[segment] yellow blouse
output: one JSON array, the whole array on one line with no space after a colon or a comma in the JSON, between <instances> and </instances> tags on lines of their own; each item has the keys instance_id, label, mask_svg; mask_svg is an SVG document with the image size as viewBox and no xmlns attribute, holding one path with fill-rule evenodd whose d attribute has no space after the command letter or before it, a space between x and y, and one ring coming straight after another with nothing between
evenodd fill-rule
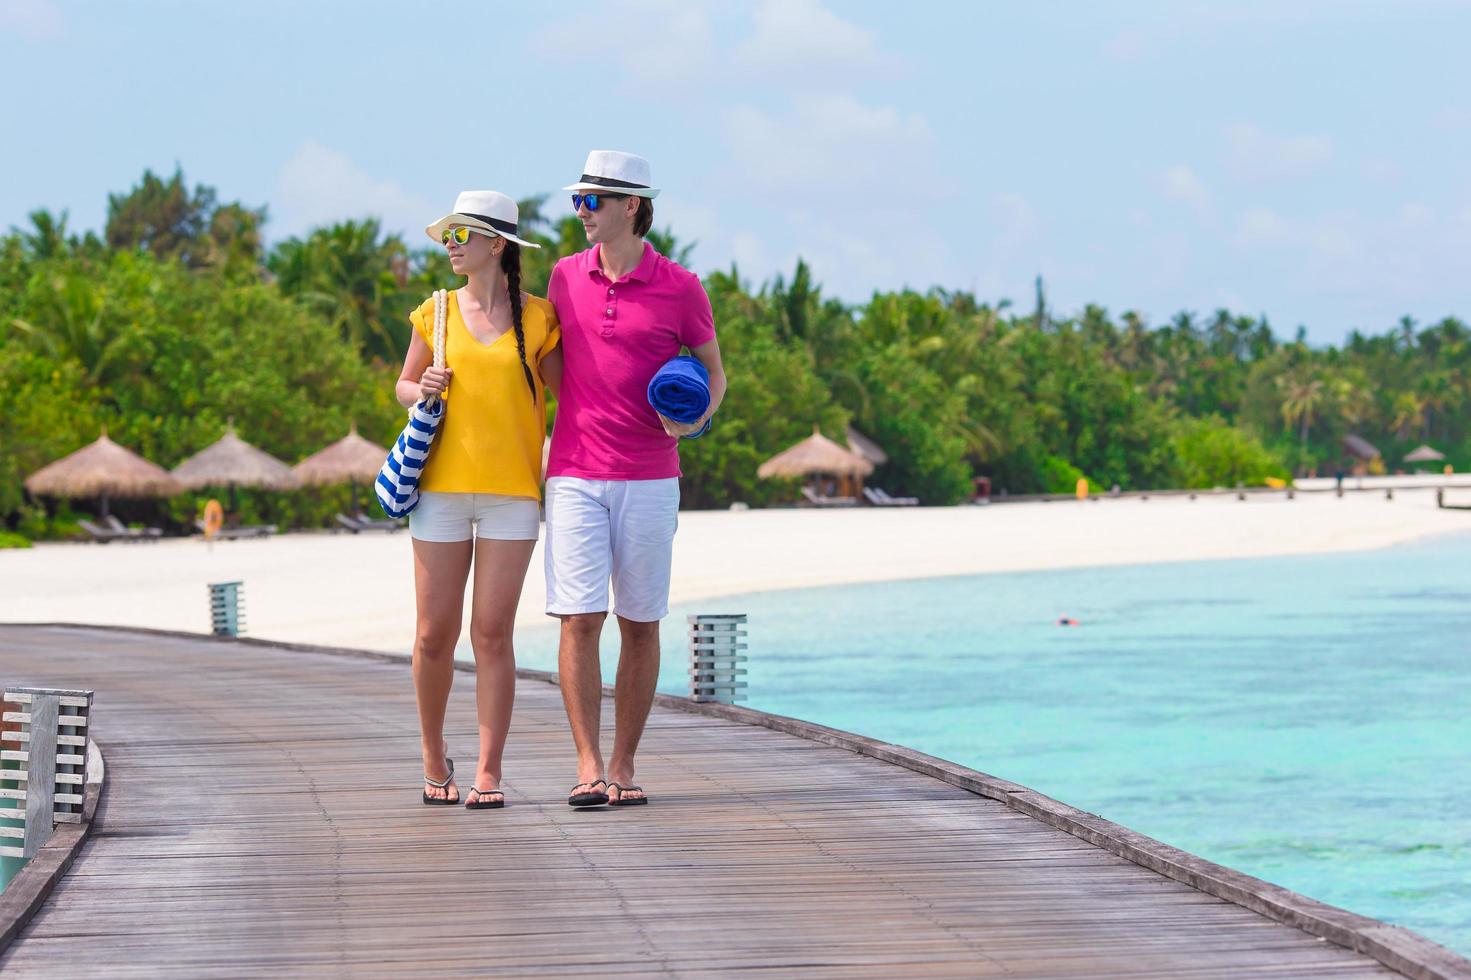
<instances>
[{"instance_id":1,"label":"yellow blouse","mask_svg":"<svg viewBox=\"0 0 1471 980\"><path fill-rule=\"evenodd\" d=\"M543 298L527 297L522 316L526 361L537 381L534 401L518 355L514 328L485 345L469 332L459 307L457 291L449 291L446 312L446 365L454 372L445 395L445 414L418 486L424 491L460 493L490 493L539 499L546 418L540 360L560 343L560 328L553 306ZM432 350L434 305L431 297L409 315L413 328Z\"/></svg>"}]
</instances>

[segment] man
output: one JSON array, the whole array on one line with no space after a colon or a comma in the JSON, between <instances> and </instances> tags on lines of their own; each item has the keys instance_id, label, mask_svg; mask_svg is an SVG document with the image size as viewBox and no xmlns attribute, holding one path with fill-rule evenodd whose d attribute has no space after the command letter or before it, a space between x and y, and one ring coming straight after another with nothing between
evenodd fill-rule
<instances>
[{"instance_id":1,"label":"man","mask_svg":"<svg viewBox=\"0 0 1471 980\"><path fill-rule=\"evenodd\" d=\"M616 151L592 151L580 180L568 187L591 248L556 263L547 291L562 326L564 365L547 469L545 561L549 615L561 618L559 669L562 693L578 755L577 783L568 801L571 806L646 804L648 797L634 782L635 754L653 700L659 667L659 621L667 614L672 550L679 500L677 438L699 432L721 403L726 387L710 303L698 277L658 253L642 237L652 228L654 196L647 159ZM704 417L683 425L657 414L646 399L651 377L686 346L708 371L712 400ZM606 767L600 745L601 682L599 636L608 611L610 582L622 640L615 689L615 738Z\"/></svg>"}]
</instances>

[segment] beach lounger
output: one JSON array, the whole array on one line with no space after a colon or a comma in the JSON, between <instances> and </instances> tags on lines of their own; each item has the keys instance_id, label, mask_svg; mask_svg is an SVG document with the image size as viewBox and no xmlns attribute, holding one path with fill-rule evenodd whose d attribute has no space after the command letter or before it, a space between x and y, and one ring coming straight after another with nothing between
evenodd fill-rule
<instances>
[{"instance_id":1,"label":"beach lounger","mask_svg":"<svg viewBox=\"0 0 1471 980\"><path fill-rule=\"evenodd\" d=\"M231 540L264 537L276 534L278 529L276 525L254 525L250 526L228 527L220 528L214 535L214 540ZM193 523L198 530L205 532L205 523L197 518Z\"/></svg>"},{"instance_id":2,"label":"beach lounger","mask_svg":"<svg viewBox=\"0 0 1471 980\"><path fill-rule=\"evenodd\" d=\"M857 502L856 498L848 496L827 496L819 495L810 486L803 486L800 491L804 499L813 506L820 507L835 507L856 506Z\"/></svg>"},{"instance_id":3,"label":"beach lounger","mask_svg":"<svg viewBox=\"0 0 1471 980\"><path fill-rule=\"evenodd\" d=\"M881 488L875 487L865 487L862 492L869 501L877 506L917 506L919 502L917 497L893 497Z\"/></svg>"},{"instance_id":4,"label":"beach lounger","mask_svg":"<svg viewBox=\"0 0 1471 980\"><path fill-rule=\"evenodd\" d=\"M365 531L384 531L391 532L399 530L407 526L407 522L402 519L375 519L369 518L364 515L350 515L339 513L336 516L336 522L345 529L354 534Z\"/></svg>"},{"instance_id":5,"label":"beach lounger","mask_svg":"<svg viewBox=\"0 0 1471 980\"><path fill-rule=\"evenodd\" d=\"M79 519L77 523L79 527L91 537L93 541L104 544L116 540L129 540L131 536L125 530L121 532L96 524L84 519Z\"/></svg>"},{"instance_id":6,"label":"beach lounger","mask_svg":"<svg viewBox=\"0 0 1471 980\"><path fill-rule=\"evenodd\" d=\"M143 540L156 540L162 536L162 529L153 527L130 528L125 525L114 515L110 514L101 519L104 525L110 530L128 539Z\"/></svg>"},{"instance_id":7,"label":"beach lounger","mask_svg":"<svg viewBox=\"0 0 1471 980\"><path fill-rule=\"evenodd\" d=\"M254 525L229 528L223 528L214 536L218 539L232 540L270 536L277 533L277 525Z\"/></svg>"}]
</instances>

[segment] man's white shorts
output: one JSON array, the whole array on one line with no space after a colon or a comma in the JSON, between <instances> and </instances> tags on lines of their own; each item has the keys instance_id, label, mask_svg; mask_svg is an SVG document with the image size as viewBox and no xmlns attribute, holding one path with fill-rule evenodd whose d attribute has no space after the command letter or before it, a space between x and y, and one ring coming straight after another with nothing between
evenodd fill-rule
<instances>
[{"instance_id":1,"label":"man's white shorts","mask_svg":"<svg viewBox=\"0 0 1471 980\"><path fill-rule=\"evenodd\" d=\"M607 611L610 579L615 602L613 614L635 622L655 622L667 616L673 541L678 522L679 488L678 478L635 481L588 480L575 477L551 477L546 484L546 520L545 569L548 614L554 616Z\"/></svg>"},{"instance_id":2,"label":"man's white shorts","mask_svg":"<svg viewBox=\"0 0 1471 980\"><path fill-rule=\"evenodd\" d=\"M536 499L493 494L480 494L430 491L421 493L418 504L411 513L409 526L411 537L418 540L443 543L467 541L474 537L497 540L537 540L541 513Z\"/></svg>"}]
</instances>

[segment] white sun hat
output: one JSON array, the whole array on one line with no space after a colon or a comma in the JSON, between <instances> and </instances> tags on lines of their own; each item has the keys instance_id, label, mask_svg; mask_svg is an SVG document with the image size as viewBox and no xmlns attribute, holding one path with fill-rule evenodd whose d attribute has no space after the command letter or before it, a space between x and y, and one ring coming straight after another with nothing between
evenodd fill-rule
<instances>
[{"instance_id":1,"label":"white sun hat","mask_svg":"<svg viewBox=\"0 0 1471 980\"><path fill-rule=\"evenodd\" d=\"M428 236L437 243L441 242L444 229L454 225L462 225L485 230L525 247L540 248L537 244L518 237L518 206L512 198L494 191L463 191L455 198L454 211L425 228Z\"/></svg>"},{"instance_id":2,"label":"white sun hat","mask_svg":"<svg viewBox=\"0 0 1471 980\"><path fill-rule=\"evenodd\" d=\"M605 150L590 151L580 181L563 188L570 191L587 193L592 192L617 193L653 199L659 194L659 189L651 187L650 166L648 160L640 156L619 151Z\"/></svg>"}]
</instances>

